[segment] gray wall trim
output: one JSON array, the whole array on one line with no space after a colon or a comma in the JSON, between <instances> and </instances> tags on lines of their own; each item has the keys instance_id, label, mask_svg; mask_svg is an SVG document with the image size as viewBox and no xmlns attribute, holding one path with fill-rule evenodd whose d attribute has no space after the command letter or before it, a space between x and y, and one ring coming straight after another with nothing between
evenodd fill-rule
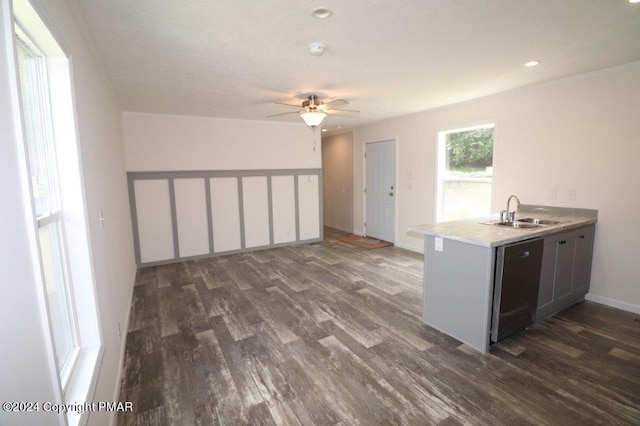
<instances>
[{"instance_id":1,"label":"gray wall trim","mask_svg":"<svg viewBox=\"0 0 640 426\"><path fill-rule=\"evenodd\" d=\"M323 234L324 226L324 214L323 216L324 209L324 205L323 179L322 170L320 170L318 174L318 178L319 200L319 233L320 239L324 238Z\"/></svg>"},{"instance_id":2,"label":"gray wall trim","mask_svg":"<svg viewBox=\"0 0 640 426\"><path fill-rule=\"evenodd\" d=\"M287 247L305 244L310 244L322 242L323 238L318 238L316 239L311 239L299 241L279 243L277 244L253 247L244 249L232 250L223 252L199 255L151 262L144 263L137 266L140 268L158 266L206 259L208 258L247 253L263 250L283 247Z\"/></svg>"},{"instance_id":3,"label":"gray wall trim","mask_svg":"<svg viewBox=\"0 0 640 426\"><path fill-rule=\"evenodd\" d=\"M134 180L132 176L128 176L129 202L132 221L132 227L134 248L135 260L137 265L141 264L140 242L139 237L139 229L137 219L137 211L135 199L135 191Z\"/></svg>"},{"instance_id":4,"label":"gray wall trim","mask_svg":"<svg viewBox=\"0 0 640 426\"><path fill-rule=\"evenodd\" d=\"M321 169L314 169L277 169L255 170L234 170L212 171L200 170L202 171L159 171L127 172L127 176L133 176L134 180L151 179L166 179L171 178L175 179L194 178L198 178L233 177L251 177L274 176L304 175L321 174Z\"/></svg>"},{"instance_id":5,"label":"gray wall trim","mask_svg":"<svg viewBox=\"0 0 640 426\"><path fill-rule=\"evenodd\" d=\"M297 174L294 178L294 192L295 218L295 225L296 229L295 240L300 242L300 225L299 220L300 216L299 207L299 177ZM320 197L322 194L320 192Z\"/></svg>"},{"instance_id":6,"label":"gray wall trim","mask_svg":"<svg viewBox=\"0 0 640 426\"><path fill-rule=\"evenodd\" d=\"M274 244L274 231L273 216L272 183L272 176L267 176L267 182L268 204L268 211L269 231L269 235L270 245L273 246Z\"/></svg>"},{"instance_id":7,"label":"gray wall trim","mask_svg":"<svg viewBox=\"0 0 640 426\"><path fill-rule=\"evenodd\" d=\"M213 254L215 250L214 248L213 227L213 222L212 224L213 216L211 195L210 184L210 178L205 178L205 195L207 214L207 225L209 241L209 254Z\"/></svg>"},{"instance_id":8,"label":"gray wall trim","mask_svg":"<svg viewBox=\"0 0 640 426\"><path fill-rule=\"evenodd\" d=\"M241 249L245 249L245 234L244 211L243 185L242 176L237 176L238 188L238 199L240 222L240 231Z\"/></svg>"},{"instance_id":9,"label":"gray wall trim","mask_svg":"<svg viewBox=\"0 0 640 426\"><path fill-rule=\"evenodd\" d=\"M128 172L127 176L134 243L135 256L138 267L154 266L218 256L292 245L311 243L322 241L323 237L323 208L322 169L273 169L267 170L178 171ZM136 180L162 180L167 181L169 190L173 244L174 253L172 259L142 263L141 258L140 242L135 193L135 184ZM204 179L205 185L205 196L207 212L207 227L209 246L209 252L201 255L180 257L179 234L177 219L177 206L174 179ZM221 252L215 252L214 242L213 215L213 209L211 193L211 178L233 177L237 179L240 235L240 249ZM245 240L245 207L243 189L243 177L266 177L267 181L269 225L269 245L247 248ZM295 226L295 240L289 242L274 244L274 206L272 176L292 176L294 180ZM318 180L319 220L319 239L300 240L299 178L301 175L315 175Z\"/></svg>"},{"instance_id":10,"label":"gray wall trim","mask_svg":"<svg viewBox=\"0 0 640 426\"><path fill-rule=\"evenodd\" d=\"M174 257L179 258L180 256L178 235L177 216L177 212L175 196L174 178L168 178L169 187L170 205L172 226Z\"/></svg>"}]
</instances>

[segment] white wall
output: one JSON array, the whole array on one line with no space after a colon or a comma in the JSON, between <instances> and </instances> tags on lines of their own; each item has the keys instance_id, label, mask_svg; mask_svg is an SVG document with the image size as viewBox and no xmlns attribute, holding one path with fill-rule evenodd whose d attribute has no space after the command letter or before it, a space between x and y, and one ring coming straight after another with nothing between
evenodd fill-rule
<instances>
[{"instance_id":1,"label":"white wall","mask_svg":"<svg viewBox=\"0 0 640 426\"><path fill-rule=\"evenodd\" d=\"M93 401L112 401L119 390L119 376L124 337L118 337L117 322L124 328L128 317L135 272L130 216L128 203L121 120L119 106L110 92L79 31L67 2L60 0L41 0L39 9L62 45L72 56L73 78L78 116L79 139L95 279L104 347L104 351ZM3 207L0 211L1 238L0 243L0 283L2 287L0 341L3 348L3 361L0 367L0 393L3 401L55 401L54 381L47 373L46 332L42 326L32 268L31 245L34 231L24 207L25 194L20 183L24 181L23 158L18 157L11 113L17 113L11 94L14 82L5 75L13 73L6 51L12 30L7 0L2 0L2 45L0 52L0 89L2 154L0 158L0 183ZM53 424L56 418L42 412L29 416L28 423ZM89 424L108 424L111 413L102 412L89 415ZM98 212L104 210L105 227L101 230Z\"/></svg>"},{"instance_id":2,"label":"white wall","mask_svg":"<svg viewBox=\"0 0 640 426\"><path fill-rule=\"evenodd\" d=\"M407 232L407 226L435 221L436 145L438 131L488 122L496 122L494 170L495 170L493 212L503 209L509 194L517 194L523 203L599 209L590 295L591 299L640 312L640 263L637 259L637 243L640 239L639 210L640 118L640 62L629 65L419 114L397 118L358 128L353 131L354 151L354 231L361 234L363 229L363 172L362 153L363 143L398 138L398 186L397 245L422 252L422 238ZM566 196L569 189L577 190L577 201L569 201ZM558 188L558 200L550 200L547 195L552 188ZM412 189L408 188L408 171L412 174Z\"/></svg>"},{"instance_id":3,"label":"white wall","mask_svg":"<svg viewBox=\"0 0 640 426\"><path fill-rule=\"evenodd\" d=\"M353 136L352 131L322 138L323 195L324 225L348 232L353 232Z\"/></svg>"},{"instance_id":4,"label":"white wall","mask_svg":"<svg viewBox=\"0 0 640 426\"><path fill-rule=\"evenodd\" d=\"M219 170L321 168L320 136L316 135L318 143L314 152L314 131L302 123L287 123L153 114L125 112L123 118L127 171Z\"/></svg>"}]
</instances>

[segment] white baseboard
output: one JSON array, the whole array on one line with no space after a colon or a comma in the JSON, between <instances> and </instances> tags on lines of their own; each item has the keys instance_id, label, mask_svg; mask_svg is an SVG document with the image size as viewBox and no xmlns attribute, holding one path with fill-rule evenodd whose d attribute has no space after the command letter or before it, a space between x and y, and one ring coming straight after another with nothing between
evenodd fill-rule
<instances>
[{"instance_id":1,"label":"white baseboard","mask_svg":"<svg viewBox=\"0 0 640 426\"><path fill-rule=\"evenodd\" d=\"M394 245L397 247L401 248L414 252L422 254L424 254L424 248L422 247L419 248L400 243L395 243Z\"/></svg>"},{"instance_id":2,"label":"white baseboard","mask_svg":"<svg viewBox=\"0 0 640 426\"><path fill-rule=\"evenodd\" d=\"M125 322L122 326L121 331L122 335L119 360L119 366L116 381L116 388L114 389L114 393L112 401L115 402L119 401L122 377L124 370L124 366L126 351L127 336L129 327L130 316L133 300L133 294L137 279L137 268L134 272L133 280L130 292L129 303ZM116 413L112 412L110 416L109 425L114 426L117 419Z\"/></svg>"},{"instance_id":3,"label":"white baseboard","mask_svg":"<svg viewBox=\"0 0 640 426\"><path fill-rule=\"evenodd\" d=\"M589 293L585 296L586 300L597 303L616 308L637 314L640 314L640 306L635 305L617 300L596 295Z\"/></svg>"}]
</instances>

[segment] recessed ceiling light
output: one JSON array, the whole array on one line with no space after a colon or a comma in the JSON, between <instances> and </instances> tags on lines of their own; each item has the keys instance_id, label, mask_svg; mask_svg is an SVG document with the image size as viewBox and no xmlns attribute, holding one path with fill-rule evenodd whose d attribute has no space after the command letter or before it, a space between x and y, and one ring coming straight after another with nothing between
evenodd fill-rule
<instances>
[{"instance_id":1,"label":"recessed ceiling light","mask_svg":"<svg viewBox=\"0 0 640 426\"><path fill-rule=\"evenodd\" d=\"M327 132L328 130L326 128L322 128L321 132L322 131L323 132Z\"/></svg>"},{"instance_id":2,"label":"recessed ceiling light","mask_svg":"<svg viewBox=\"0 0 640 426\"><path fill-rule=\"evenodd\" d=\"M313 10L311 14L315 19L317 19L321 20L329 18L332 14L332 13L329 9L323 8L318 8L314 10Z\"/></svg>"},{"instance_id":3,"label":"recessed ceiling light","mask_svg":"<svg viewBox=\"0 0 640 426\"><path fill-rule=\"evenodd\" d=\"M540 64L540 61L538 60L533 60L526 63L525 64L526 67L534 67Z\"/></svg>"},{"instance_id":4,"label":"recessed ceiling light","mask_svg":"<svg viewBox=\"0 0 640 426\"><path fill-rule=\"evenodd\" d=\"M314 56L322 56L324 53L327 47L326 45L320 42L315 42L310 44L309 43L310 54Z\"/></svg>"},{"instance_id":5,"label":"recessed ceiling light","mask_svg":"<svg viewBox=\"0 0 640 426\"><path fill-rule=\"evenodd\" d=\"M629 3L640 3L640 0L629 0Z\"/></svg>"}]
</instances>

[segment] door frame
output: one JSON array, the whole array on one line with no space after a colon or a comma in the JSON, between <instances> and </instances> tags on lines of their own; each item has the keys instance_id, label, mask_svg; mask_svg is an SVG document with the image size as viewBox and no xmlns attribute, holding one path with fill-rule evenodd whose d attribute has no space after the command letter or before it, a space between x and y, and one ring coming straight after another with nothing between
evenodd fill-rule
<instances>
[{"instance_id":1,"label":"door frame","mask_svg":"<svg viewBox=\"0 0 640 426\"><path fill-rule=\"evenodd\" d=\"M362 156L363 162L362 172L363 180L363 210L362 223L363 235L367 237L367 229L365 225L367 216L367 195L364 189L366 189L367 175L367 167L366 160L367 146L370 144L384 142L393 142L393 149L395 158L394 165L394 178L395 182L393 212L394 212L393 231L393 241L389 241L395 245L397 240L398 230L398 195L399 191L398 176L398 166L399 162L398 147L398 136L394 137L370 141L363 143L363 152Z\"/></svg>"}]
</instances>

